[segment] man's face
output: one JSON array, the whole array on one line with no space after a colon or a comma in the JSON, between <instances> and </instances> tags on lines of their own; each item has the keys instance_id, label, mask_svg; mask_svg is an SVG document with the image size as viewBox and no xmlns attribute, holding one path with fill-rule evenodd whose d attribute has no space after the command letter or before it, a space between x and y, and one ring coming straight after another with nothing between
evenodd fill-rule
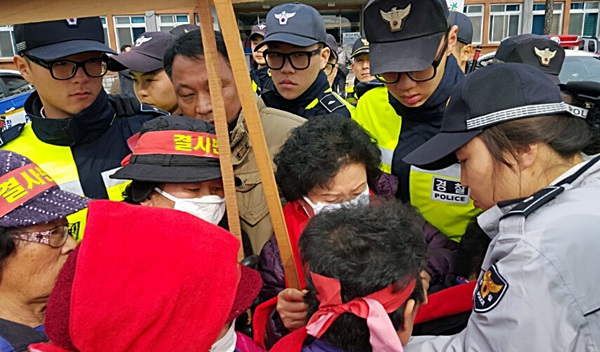
<instances>
[{"instance_id":1,"label":"man's face","mask_svg":"<svg viewBox=\"0 0 600 352\"><path fill-rule=\"evenodd\" d=\"M370 61L368 53L363 53L356 56L353 60L352 66L352 70L355 76L358 81L363 82L367 82L376 78L370 74Z\"/></svg>"},{"instance_id":2,"label":"man's face","mask_svg":"<svg viewBox=\"0 0 600 352\"><path fill-rule=\"evenodd\" d=\"M437 58L441 57L440 63L437 68L435 77L430 80L422 82L416 82L410 78L405 72L401 74L398 82L394 83L385 84L389 92L403 105L410 108L415 108L423 105L431 96L438 86L444 74L448 55L450 55L454 47L456 40L456 32L451 31L448 35L448 44L445 49L446 39L444 38L441 39L436 56Z\"/></svg>"},{"instance_id":3,"label":"man's face","mask_svg":"<svg viewBox=\"0 0 600 352\"><path fill-rule=\"evenodd\" d=\"M254 59L260 67L264 67L266 64L263 55L264 50L266 50L266 45L262 47L257 51L254 51L256 47L259 43L260 44L264 39L265 38L259 35L256 35L252 37L251 42L251 46L252 54Z\"/></svg>"},{"instance_id":4,"label":"man's face","mask_svg":"<svg viewBox=\"0 0 600 352\"><path fill-rule=\"evenodd\" d=\"M13 60L18 69L26 80L35 86L43 105L45 116L49 118L67 118L80 112L90 106L95 100L102 89L102 77L89 77L80 66L74 77L67 80L57 80L52 77L50 70L30 61L24 57L20 56L15 56ZM50 61L51 62L63 60L67 60L81 62L94 58L101 58L104 54L100 52L85 52Z\"/></svg>"},{"instance_id":5,"label":"man's face","mask_svg":"<svg viewBox=\"0 0 600 352\"><path fill-rule=\"evenodd\" d=\"M319 73L325 66L330 54L329 48L323 48L319 53L310 57L310 64L306 69L298 70L293 68L288 59L286 59L282 68L278 70L271 69L273 82L279 94L285 99L290 100L297 98L307 90L315 81ZM307 47L300 47L285 43L278 42L268 43L268 51L286 54L296 52L311 52L317 50L321 44L317 44Z\"/></svg>"},{"instance_id":6,"label":"man's face","mask_svg":"<svg viewBox=\"0 0 600 352\"><path fill-rule=\"evenodd\" d=\"M213 109L210 94L206 64L203 57L192 58L180 55L176 55L173 61L172 68L172 81L179 106L183 115L196 118L214 124ZM228 125L235 121L241 109L241 103L237 91L232 70L224 57L219 53L218 67L221 80L223 97L225 104L226 116Z\"/></svg>"},{"instance_id":7,"label":"man's face","mask_svg":"<svg viewBox=\"0 0 600 352\"><path fill-rule=\"evenodd\" d=\"M134 83L133 86L135 94L139 101L169 112L172 114L177 114L178 108L177 99L171 82L164 69L160 69L160 70L144 73L136 71L131 71L131 77Z\"/></svg>"}]
</instances>

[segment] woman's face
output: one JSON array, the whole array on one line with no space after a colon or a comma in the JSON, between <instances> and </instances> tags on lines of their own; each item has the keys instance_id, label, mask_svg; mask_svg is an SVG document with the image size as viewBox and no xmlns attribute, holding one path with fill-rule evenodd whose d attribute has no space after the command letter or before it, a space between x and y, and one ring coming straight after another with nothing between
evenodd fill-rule
<instances>
[{"instance_id":1,"label":"woman's face","mask_svg":"<svg viewBox=\"0 0 600 352\"><path fill-rule=\"evenodd\" d=\"M0 283L1 291L9 293L17 293L19 297L28 302L43 302L47 300L55 284L59 272L68 256L77 245L76 241L69 235L63 247L55 248L48 245L20 240L15 240L17 245L15 253L7 258L2 272L2 279ZM69 225L65 218L48 223L21 228L17 232L34 232L51 230L59 226Z\"/></svg>"},{"instance_id":2,"label":"woman's face","mask_svg":"<svg viewBox=\"0 0 600 352\"><path fill-rule=\"evenodd\" d=\"M200 198L205 196L214 195L224 198L224 191L222 179L216 179L202 182L190 183L168 183L161 185L161 189L171 195L178 198L183 199ZM148 199L141 202L142 205L174 209L175 203L154 190L150 195Z\"/></svg>"},{"instance_id":3,"label":"woman's face","mask_svg":"<svg viewBox=\"0 0 600 352\"><path fill-rule=\"evenodd\" d=\"M324 187L315 187L306 195L313 204L322 203L341 203L352 200L357 197L367 189L367 173L364 164L360 163L354 163L343 166L335 176L331 180L330 184Z\"/></svg>"},{"instance_id":4,"label":"woman's face","mask_svg":"<svg viewBox=\"0 0 600 352\"><path fill-rule=\"evenodd\" d=\"M470 195L473 200L476 207L486 210L492 207L498 202L518 198L520 197L520 188L521 182L519 174L505 164L495 160L486 145L479 136L474 139L456 151L456 156L461 165L461 184L465 187L470 187ZM515 170L519 170L515 162L511 162Z\"/></svg>"}]
</instances>

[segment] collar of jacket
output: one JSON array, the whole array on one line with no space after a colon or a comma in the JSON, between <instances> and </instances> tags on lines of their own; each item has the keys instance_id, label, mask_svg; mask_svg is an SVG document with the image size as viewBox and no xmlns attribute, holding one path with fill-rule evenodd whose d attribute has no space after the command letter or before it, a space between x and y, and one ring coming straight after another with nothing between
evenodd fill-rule
<instances>
[{"instance_id":1,"label":"collar of jacket","mask_svg":"<svg viewBox=\"0 0 600 352\"><path fill-rule=\"evenodd\" d=\"M268 102L268 106L274 108L293 113L300 116L304 116L303 112L314 100L319 98L327 89L330 89L326 74L321 70L313 83L309 87L309 88L298 97L292 100L287 100L278 93L275 87L270 94L264 94L262 97Z\"/></svg>"},{"instance_id":2,"label":"collar of jacket","mask_svg":"<svg viewBox=\"0 0 600 352\"><path fill-rule=\"evenodd\" d=\"M101 90L94 102L89 107L74 115L68 118L60 119L42 118L41 113L42 103L37 92L32 93L25 103L25 110L32 121L32 128L36 136L43 142L55 145L64 146L72 146L88 142L96 139L110 128L114 120L115 112L111 104L108 103L108 96L104 90Z\"/></svg>"},{"instance_id":3,"label":"collar of jacket","mask_svg":"<svg viewBox=\"0 0 600 352\"><path fill-rule=\"evenodd\" d=\"M436 89L429 99L420 107L410 108L403 105L394 97L389 92L389 99L390 103L397 113L403 119L419 121L425 121L429 124L440 127L443 115L452 90L457 83L465 77L464 73L460 69L453 55L449 55L447 59L445 71L441 81Z\"/></svg>"},{"instance_id":4,"label":"collar of jacket","mask_svg":"<svg viewBox=\"0 0 600 352\"><path fill-rule=\"evenodd\" d=\"M246 124L243 110L241 110L235 125L230 133L230 144L232 155L232 162L234 166L241 164L247 157L251 148L251 143ZM255 94L255 98L259 114L259 119L261 113L266 107L263 101Z\"/></svg>"}]
</instances>

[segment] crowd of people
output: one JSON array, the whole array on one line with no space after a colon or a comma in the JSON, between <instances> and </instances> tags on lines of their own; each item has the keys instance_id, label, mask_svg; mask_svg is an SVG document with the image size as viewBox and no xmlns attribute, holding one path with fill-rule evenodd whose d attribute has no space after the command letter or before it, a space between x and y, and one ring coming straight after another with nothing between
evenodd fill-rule
<instances>
[{"instance_id":1,"label":"crowd of people","mask_svg":"<svg viewBox=\"0 0 600 352\"><path fill-rule=\"evenodd\" d=\"M31 122L6 129L0 137L0 351L192 351L235 352L285 351L322 352L406 351L592 351L600 349L599 248L597 199L600 195L600 86L587 82L557 84L565 50L545 36L525 34L508 38L500 44L493 64L474 70L472 26L466 15L449 12L445 0L371 0L364 6L364 36L354 43L350 56L355 88L346 92L337 46L316 8L296 2L276 6L252 29L250 39L255 65L250 75L264 135L279 192L289 241L277 242L223 35L215 31L218 67L226 116L213 115L203 41L199 28L190 24L167 32L146 32L118 54L105 45L101 19L92 17L15 25L16 67L36 89L24 105ZM231 162L221 157L214 126L215 119L227 120L242 240L230 233L220 164ZM106 94L101 79L109 71L120 71L121 94ZM301 287L290 287L283 267L297 271ZM240 247L246 259L238 262Z\"/></svg>"}]
</instances>

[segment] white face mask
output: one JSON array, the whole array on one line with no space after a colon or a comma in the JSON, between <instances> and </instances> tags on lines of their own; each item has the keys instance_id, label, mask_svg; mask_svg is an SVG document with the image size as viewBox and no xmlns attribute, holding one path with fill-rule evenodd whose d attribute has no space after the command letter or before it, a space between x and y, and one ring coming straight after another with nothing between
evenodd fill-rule
<instances>
[{"instance_id":1,"label":"white face mask","mask_svg":"<svg viewBox=\"0 0 600 352\"><path fill-rule=\"evenodd\" d=\"M154 190L163 196L175 203L174 209L186 212L206 221L216 225L220 222L224 215L226 208L225 199L215 195L206 196L198 198L178 198L156 187Z\"/></svg>"},{"instance_id":2,"label":"white face mask","mask_svg":"<svg viewBox=\"0 0 600 352\"><path fill-rule=\"evenodd\" d=\"M231 324L226 334L213 344L209 352L234 352L236 347L237 340L237 336L234 329L235 323L235 319Z\"/></svg>"},{"instance_id":3,"label":"white face mask","mask_svg":"<svg viewBox=\"0 0 600 352\"><path fill-rule=\"evenodd\" d=\"M364 192L359 195L351 200L339 203L324 203L318 202L320 203L313 204L308 197L304 196L303 198L312 208L315 215L325 210L332 210L339 209L346 206L352 206L360 204L365 204L369 202L369 187L367 186Z\"/></svg>"}]
</instances>

